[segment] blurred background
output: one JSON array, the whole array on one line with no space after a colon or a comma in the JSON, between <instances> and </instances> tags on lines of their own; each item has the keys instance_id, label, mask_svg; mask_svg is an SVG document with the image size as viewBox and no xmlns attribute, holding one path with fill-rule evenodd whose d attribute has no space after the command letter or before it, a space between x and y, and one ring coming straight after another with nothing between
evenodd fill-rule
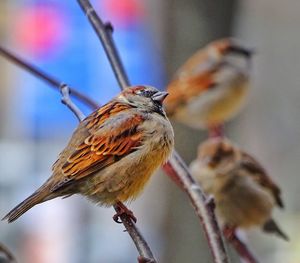
<instances>
[{"instance_id":1,"label":"blurred background","mask_svg":"<svg viewBox=\"0 0 300 263\"><path fill-rule=\"evenodd\" d=\"M300 2L296 0L222 0L217 1L201 0L94 0L92 2L105 21L110 20L115 27L114 36L132 84L150 84L162 89L178 67L199 48L211 41L222 37L233 36L245 44L256 48L257 53L254 59L251 95L246 108L238 117L226 126L227 136L251 153L261 161L274 179L281 186L286 207L284 211L276 211L274 216L292 240L288 243L255 229L245 233L250 247L262 262L300 263L300 231L298 226L300 203L298 170L300 158L300 102L299 81L300 57L299 46ZM77 120L60 102L60 94L0 56L0 167L0 217L35 190L51 174L51 166L76 126ZM87 94L102 104L119 92L118 87L98 39L75 1L45 0L0 0L0 44L75 88ZM63 200L57 199L35 207L12 225L0 221L0 240L12 249L21 263L74 263L85 262L128 263L136 262L137 252L127 234L123 232L123 226L113 222L114 209L97 207L80 197L73 197ZM151 246L159 262L173 263L192 262L212 262L201 227L186 196L160 171L151 180L142 196L130 205L138 219L138 226ZM188 163L195 157L198 144L205 138L204 134L174 123L177 149ZM229 248L234 262L239 262L234 252ZM91 111L79 103L86 114Z\"/></svg>"}]
</instances>

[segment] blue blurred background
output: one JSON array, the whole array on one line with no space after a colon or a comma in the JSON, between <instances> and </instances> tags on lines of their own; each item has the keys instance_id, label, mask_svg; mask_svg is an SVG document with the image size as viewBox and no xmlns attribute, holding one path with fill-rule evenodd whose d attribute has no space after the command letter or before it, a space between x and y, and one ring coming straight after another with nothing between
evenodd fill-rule
<instances>
[{"instance_id":1,"label":"blue blurred background","mask_svg":"<svg viewBox=\"0 0 300 263\"><path fill-rule=\"evenodd\" d=\"M239 0L212 1L206 0L96 0L92 2L104 21L111 21L114 26L114 37L132 84L149 84L162 89L175 71L190 55L210 41L221 37L232 36L257 49L254 65L251 97L245 111L227 126L228 136L257 157L283 189L283 197L287 207L285 211L275 212L275 217L292 239L288 244L255 230L248 232L246 236L252 249L262 262L278 262L295 263L300 262L299 201L299 172L300 142L299 99L300 37L298 27L300 20L300 3L296 0L279 1ZM101 104L106 102L120 91L100 43L76 1L44 0L0 0L0 36L1 44L60 80L83 92ZM78 122L66 107L60 103L60 94L26 72L0 57L0 167L0 217L38 187L51 174L51 167ZM36 207L12 224L0 222L0 241L12 248L20 262L30 263L123 262L136 262L137 253L127 234L123 232L123 226L112 222L113 209L99 208L79 196L63 200L57 199ZM186 198L163 173L159 172L151 180L143 195L130 206L138 218L138 224L160 262L212 262L200 224ZM195 157L197 146L205 135L174 123L177 148L188 163ZM90 112L88 108L78 103L86 114ZM234 252L230 251L235 262L239 262Z\"/></svg>"}]
</instances>

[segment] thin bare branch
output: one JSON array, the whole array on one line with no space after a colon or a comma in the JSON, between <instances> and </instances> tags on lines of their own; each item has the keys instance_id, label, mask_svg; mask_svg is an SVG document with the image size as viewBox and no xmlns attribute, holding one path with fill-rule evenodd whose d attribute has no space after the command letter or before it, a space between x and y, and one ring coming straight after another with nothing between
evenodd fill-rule
<instances>
[{"instance_id":1,"label":"thin bare branch","mask_svg":"<svg viewBox=\"0 0 300 263\"><path fill-rule=\"evenodd\" d=\"M8 261L7 262L11 263L15 263L17 262L14 255L13 254L8 248L1 243L0 244L0 253L3 253Z\"/></svg>"},{"instance_id":2,"label":"thin bare branch","mask_svg":"<svg viewBox=\"0 0 300 263\"><path fill-rule=\"evenodd\" d=\"M65 105L72 111L79 121L82 121L85 117L85 116L82 112L73 102L70 98L70 89L68 85L63 83L60 85L60 89L62 96L61 102Z\"/></svg>"},{"instance_id":3,"label":"thin bare branch","mask_svg":"<svg viewBox=\"0 0 300 263\"><path fill-rule=\"evenodd\" d=\"M224 235L229 243L231 244L241 258L242 262L247 263L259 263L259 262L254 255L243 241L241 241L239 237L237 235L234 229L228 227L224 227L223 231Z\"/></svg>"},{"instance_id":4,"label":"thin bare branch","mask_svg":"<svg viewBox=\"0 0 300 263\"><path fill-rule=\"evenodd\" d=\"M44 81L48 84L56 89L60 90L62 83L56 79L29 63L13 54L11 52L4 48L0 46L0 54L15 64L24 69L38 78ZM99 105L91 99L90 98L74 89L70 88L69 87L70 93L70 94L81 101L94 110L95 109L99 107Z\"/></svg>"},{"instance_id":5,"label":"thin bare branch","mask_svg":"<svg viewBox=\"0 0 300 263\"><path fill-rule=\"evenodd\" d=\"M123 89L129 86L129 81L127 75L121 62L120 57L116 48L114 42L112 38L113 27L112 27L111 23L103 23L99 16L97 14L93 7L88 0L77 0L82 9L95 31L97 35L102 43L104 49L112 66L113 71L120 86Z\"/></svg>"},{"instance_id":6,"label":"thin bare branch","mask_svg":"<svg viewBox=\"0 0 300 263\"><path fill-rule=\"evenodd\" d=\"M203 225L215 263L224 263L228 262L228 258L222 238L222 235L214 215L214 211L210 209L206 204L206 199L202 191L189 173L189 172L181 157L175 152L174 152L167 166L169 169L165 169L169 176L174 179L178 185L182 185L182 189L187 193L198 216ZM112 31L110 30L111 26L107 27L103 23L88 0L77 0L88 18L100 40L106 52L117 79L120 85L121 89L129 85L128 79L126 75L120 58L111 35Z\"/></svg>"},{"instance_id":7,"label":"thin bare branch","mask_svg":"<svg viewBox=\"0 0 300 263\"><path fill-rule=\"evenodd\" d=\"M135 224L129 216L125 214L121 214L123 215L120 215L120 218L127 232L128 232L132 239L139 253L138 262L141 263L156 263L156 260L155 260L152 252L149 246L143 237L139 230ZM116 212L118 213L118 206L114 206Z\"/></svg>"},{"instance_id":8,"label":"thin bare branch","mask_svg":"<svg viewBox=\"0 0 300 263\"><path fill-rule=\"evenodd\" d=\"M239 255L242 260L242 262L247 263L259 263L258 261L253 254L249 249L247 245L243 242L235 235L234 236L231 240L228 240L230 243L234 248Z\"/></svg>"}]
</instances>

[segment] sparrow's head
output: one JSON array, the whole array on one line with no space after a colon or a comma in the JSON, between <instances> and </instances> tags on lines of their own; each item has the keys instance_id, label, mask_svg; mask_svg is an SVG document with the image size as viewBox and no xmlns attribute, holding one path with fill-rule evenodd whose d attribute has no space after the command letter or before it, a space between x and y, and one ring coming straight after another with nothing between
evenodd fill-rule
<instances>
[{"instance_id":1,"label":"sparrow's head","mask_svg":"<svg viewBox=\"0 0 300 263\"><path fill-rule=\"evenodd\" d=\"M218 60L223 61L228 59L229 58L230 60L235 59L241 59L249 63L253 54L255 53L254 49L248 48L240 44L235 40L230 38L226 38L224 39L218 40L211 43L207 46L207 50L209 54L210 57L214 60Z\"/></svg>"},{"instance_id":2,"label":"sparrow's head","mask_svg":"<svg viewBox=\"0 0 300 263\"><path fill-rule=\"evenodd\" d=\"M198 149L198 159L204 164L209 167L213 169L218 169L222 170L224 169L228 169L233 166L236 162L240 155L239 151L228 139L224 138L210 138L201 144Z\"/></svg>"},{"instance_id":3,"label":"sparrow's head","mask_svg":"<svg viewBox=\"0 0 300 263\"><path fill-rule=\"evenodd\" d=\"M168 93L163 91L159 91L159 90L153 87L149 86L132 86L134 87L129 87L124 90L118 97L118 99L122 100L124 102L129 104L133 107L138 108L144 111L149 112L155 112L163 116L165 116L165 112L163 108L162 104L165 98L167 97Z\"/></svg>"}]
</instances>

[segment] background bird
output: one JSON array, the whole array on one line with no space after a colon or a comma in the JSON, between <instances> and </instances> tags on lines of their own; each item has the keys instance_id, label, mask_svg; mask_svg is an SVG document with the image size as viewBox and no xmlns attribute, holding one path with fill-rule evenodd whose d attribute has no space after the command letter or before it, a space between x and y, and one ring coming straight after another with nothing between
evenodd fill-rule
<instances>
[{"instance_id":1,"label":"background bird","mask_svg":"<svg viewBox=\"0 0 300 263\"><path fill-rule=\"evenodd\" d=\"M261 226L264 231L274 233L288 241L288 237L280 229L272 218L272 210L276 204L283 209L283 203L280 194L280 189L267 174L264 168L251 156L237 147L225 138L210 138L200 145L197 159L192 162L190 166L191 172L206 193L213 196L216 207L216 213L222 225L234 229L238 227L244 229L255 226Z\"/></svg>"},{"instance_id":2,"label":"background bird","mask_svg":"<svg viewBox=\"0 0 300 263\"><path fill-rule=\"evenodd\" d=\"M60 196L67 197L76 194L81 194L96 203L105 206L118 205L120 213L131 212L120 202L135 199L142 190L150 177L157 168L166 161L173 148L174 136L172 127L162 107L162 103L168 93L159 91L153 87L145 86L134 86L126 89L116 97L82 121L74 132L68 144L52 167L52 176L36 191L7 214L4 218L11 222L15 220L35 205ZM118 220L118 213L114 219Z\"/></svg>"},{"instance_id":3,"label":"background bird","mask_svg":"<svg viewBox=\"0 0 300 263\"><path fill-rule=\"evenodd\" d=\"M248 93L251 58L254 51L240 45L236 41L227 38L215 41L198 51L191 57L187 61L183 66L179 68L175 75L167 87L169 95L165 102L166 110L168 116L191 127L198 129L208 129L213 133L218 133L223 123L235 116L243 106Z\"/></svg>"}]
</instances>

